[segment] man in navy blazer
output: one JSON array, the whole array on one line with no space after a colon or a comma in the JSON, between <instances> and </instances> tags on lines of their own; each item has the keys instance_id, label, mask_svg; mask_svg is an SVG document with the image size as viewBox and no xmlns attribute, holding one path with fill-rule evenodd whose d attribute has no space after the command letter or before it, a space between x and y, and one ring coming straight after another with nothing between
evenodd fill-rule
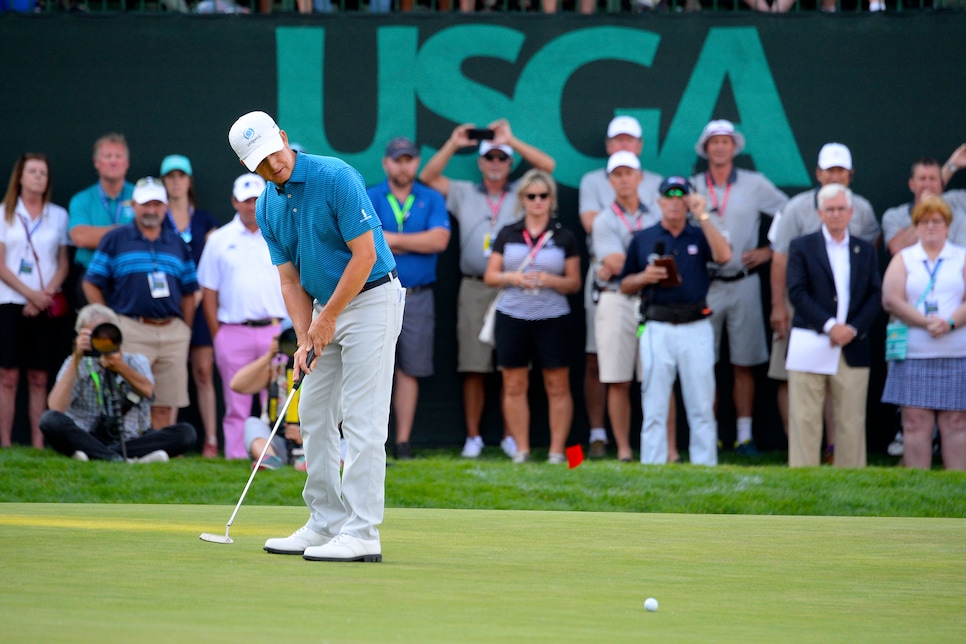
<instances>
[{"instance_id":1,"label":"man in navy blazer","mask_svg":"<svg viewBox=\"0 0 966 644\"><path fill-rule=\"evenodd\" d=\"M832 345L842 347L837 373L831 376L800 371L789 371L789 467L819 465L821 456L822 412L827 386L831 391L836 430L835 465L842 467L865 467L866 461L865 413L871 355L868 333L881 307L881 283L876 252L871 243L849 236L848 226L852 216L852 192L841 184L828 184L818 192L819 215L823 223L820 231L792 240L789 251L787 277L788 294L795 310L792 325L826 335Z\"/></svg>"}]
</instances>

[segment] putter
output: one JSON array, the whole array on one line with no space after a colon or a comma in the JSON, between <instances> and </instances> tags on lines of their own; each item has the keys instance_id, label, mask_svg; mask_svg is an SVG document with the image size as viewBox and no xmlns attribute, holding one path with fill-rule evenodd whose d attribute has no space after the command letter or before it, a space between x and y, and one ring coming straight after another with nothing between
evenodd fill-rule
<instances>
[{"instance_id":1,"label":"putter","mask_svg":"<svg viewBox=\"0 0 966 644\"><path fill-rule=\"evenodd\" d=\"M306 374L303 372L295 382L278 414L275 425L253 468L246 485L226 525L225 535L204 532L200 536L201 540L213 543L224 544L230 544L234 542L229 535L229 531L251 485L260 465L266 454L267 450L284 420L287 411ZM313 347L308 353L306 359L306 364L311 365L315 357L315 352Z\"/></svg>"}]
</instances>

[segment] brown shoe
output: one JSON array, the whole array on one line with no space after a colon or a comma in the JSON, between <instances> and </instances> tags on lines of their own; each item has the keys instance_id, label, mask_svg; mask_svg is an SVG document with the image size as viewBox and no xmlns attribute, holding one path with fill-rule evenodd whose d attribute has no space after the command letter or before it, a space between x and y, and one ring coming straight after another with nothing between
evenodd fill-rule
<instances>
[{"instance_id":1,"label":"brown shoe","mask_svg":"<svg viewBox=\"0 0 966 644\"><path fill-rule=\"evenodd\" d=\"M603 440L595 440L590 443L589 450L589 458L596 459L603 458L607 455L606 444Z\"/></svg>"}]
</instances>

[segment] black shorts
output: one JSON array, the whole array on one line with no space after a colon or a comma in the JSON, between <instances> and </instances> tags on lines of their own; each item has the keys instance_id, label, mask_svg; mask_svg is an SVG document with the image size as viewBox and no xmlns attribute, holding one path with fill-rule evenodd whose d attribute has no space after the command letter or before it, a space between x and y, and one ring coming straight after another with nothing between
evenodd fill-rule
<instances>
[{"instance_id":1,"label":"black shorts","mask_svg":"<svg viewBox=\"0 0 966 644\"><path fill-rule=\"evenodd\" d=\"M539 368L547 369L569 367L569 356L571 352L571 327L570 316L538 320L522 320L508 316L498 311L496 315L495 335L497 364L499 367L512 368L526 367L532 363Z\"/></svg>"}]
</instances>

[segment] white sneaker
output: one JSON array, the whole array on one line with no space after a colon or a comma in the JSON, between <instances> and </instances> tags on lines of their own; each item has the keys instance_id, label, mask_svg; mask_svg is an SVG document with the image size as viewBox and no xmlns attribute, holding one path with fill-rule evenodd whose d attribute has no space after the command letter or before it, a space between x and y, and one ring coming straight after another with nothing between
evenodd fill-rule
<instances>
[{"instance_id":1,"label":"white sneaker","mask_svg":"<svg viewBox=\"0 0 966 644\"><path fill-rule=\"evenodd\" d=\"M473 437L467 437L462 451L461 456L465 458L476 458L481 454L484 444L480 436L475 436Z\"/></svg>"},{"instance_id":2,"label":"white sneaker","mask_svg":"<svg viewBox=\"0 0 966 644\"><path fill-rule=\"evenodd\" d=\"M515 464L523 464L529 462L529 456L530 456L528 452L516 452L512 458L512 462Z\"/></svg>"},{"instance_id":3,"label":"white sneaker","mask_svg":"<svg viewBox=\"0 0 966 644\"><path fill-rule=\"evenodd\" d=\"M282 538L272 538L267 540L263 548L265 551L274 554L279 554L302 555L307 548L315 546L320 546L327 543L332 540L332 536L327 534L316 532L306 525L296 531L290 536Z\"/></svg>"},{"instance_id":4,"label":"white sneaker","mask_svg":"<svg viewBox=\"0 0 966 644\"><path fill-rule=\"evenodd\" d=\"M904 444L902 431L897 432L892 442L887 446L887 454L891 456L902 456L904 453Z\"/></svg>"},{"instance_id":5,"label":"white sneaker","mask_svg":"<svg viewBox=\"0 0 966 644\"><path fill-rule=\"evenodd\" d=\"M325 544L306 548L303 554L304 559L314 561L323 561L346 562L356 561L369 562L382 562L381 548L379 539L364 539L343 533Z\"/></svg>"},{"instance_id":6,"label":"white sneaker","mask_svg":"<svg viewBox=\"0 0 966 644\"><path fill-rule=\"evenodd\" d=\"M557 453L549 453L548 458L548 464L554 465L567 463L567 460L565 454Z\"/></svg>"},{"instance_id":7,"label":"white sneaker","mask_svg":"<svg viewBox=\"0 0 966 644\"><path fill-rule=\"evenodd\" d=\"M89 457L85 452L81 451L75 451L72 456L73 459L82 462L89 462Z\"/></svg>"},{"instance_id":8,"label":"white sneaker","mask_svg":"<svg viewBox=\"0 0 966 644\"><path fill-rule=\"evenodd\" d=\"M513 458L517 453L517 446L515 440L512 436L508 436L501 440L500 445L503 451L508 457Z\"/></svg>"},{"instance_id":9,"label":"white sneaker","mask_svg":"<svg viewBox=\"0 0 966 644\"><path fill-rule=\"evenodd\" d=\"M129 459L129 462L134 463L160 463L169 461L169 455L163 450L156 450L138 458Z\"/></svg>"}]
</instances>

